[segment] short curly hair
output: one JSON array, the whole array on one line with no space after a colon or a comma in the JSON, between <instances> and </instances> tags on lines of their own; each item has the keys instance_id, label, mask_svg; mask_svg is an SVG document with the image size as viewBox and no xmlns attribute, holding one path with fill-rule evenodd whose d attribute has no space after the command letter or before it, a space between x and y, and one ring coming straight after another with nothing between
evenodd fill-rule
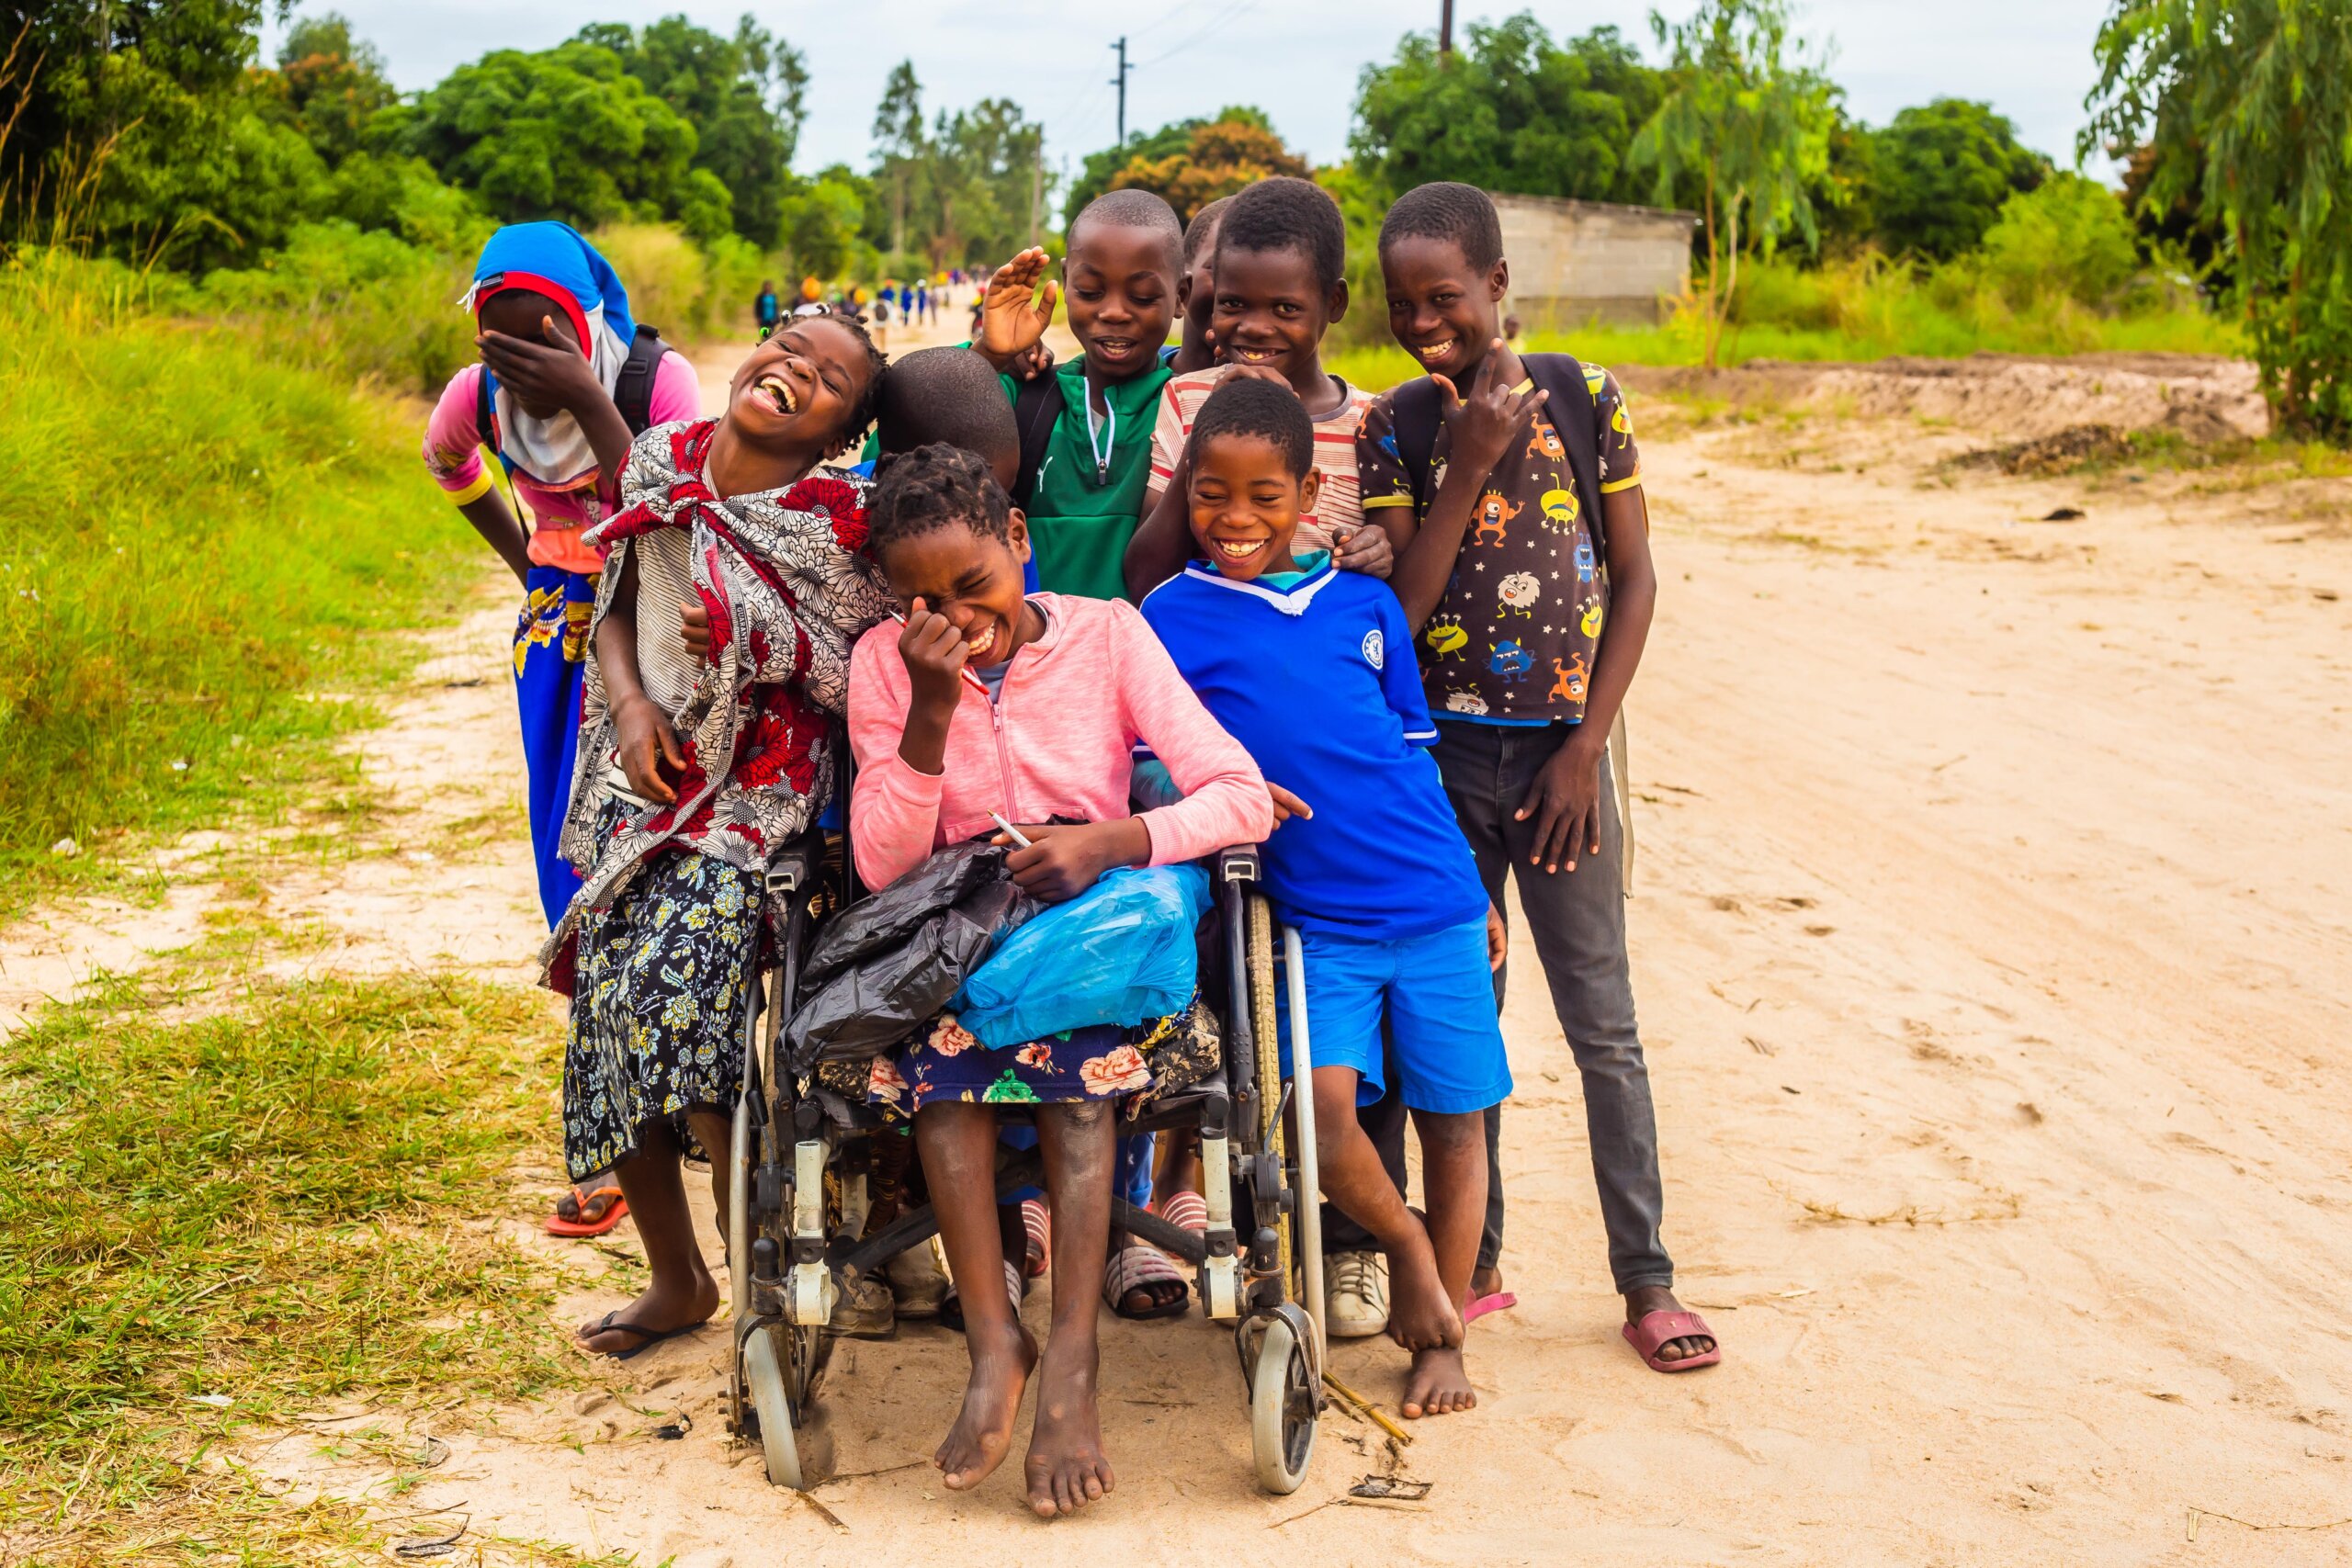
<instances>
[{"instance_id":1,"label":"short curly hair","mask_svg":"<svg viewBox=\"0 0 2352 1568\"><path fill-rule=\"evenodd\" d=\"M1498 215L1490 197L1476 186L1442 180L1417 186L1396 198L1383 221L1377 243L1384 254L1398 239L1422 236L1455 243L1474 272L1487 272L1503 257Z\"/></svg>"},{"instance_id":2,"label":"short curly hair","mask_svg":"<svg viewBox=\"0 0 2352 1568\"><path fill-rule=\"evenodd\" d=\"M868 550L876 559L893 544L953 526L1002 541L1010 540L1011 502L982 457L944 443L931 443L906 453L882 457L877 464L876 486L868 502Z\"/></svg>"},{"instance_id":3,"label":"short curly hair","mask_svg":"<svg viewBox=\"0 0 2352 1568\"><path fill-rule=\"evenodd\" d=\"M1216 246L1219 254L1228 250L1263 253L1293 249L1307 256L1319 289L1328 294L1343 278L1345 266L1345 224L1335 198L1313 181L1291 176L1274 176L1257 182L1233 196L1217 227Z\"/></svg>"},{"instance_id":4,"label":"short curly hair","mask_svg":"<svg viewBox=\"0 0 2352 1568\"><path fill-rule=\"evenodd\" d=\"M940 346L916 350L895 360L883 378L877 414L879 444L883 454L904 454L936 441L974 453L993 466L1005 460L1017 469L1020 454L1019 430L998 372L976 352L963 347Z\"/></svg>"},{"instance_id":5,"label":"short curly hair","mask_svg":"<svg viewBox=\"0 0 2352 1568\"><path fill-rule=\"evenodd\" d=\"M1230 434L1257 436L1270 442L1281 453L1293 478L1303 480L1312 464L1314 427L1299 399L1289 387L1255 377L1240 378L1227 376L1212 391L1196 417L1188 451L1196 457L1215 437Z\"/></svg>"}]
</instances>

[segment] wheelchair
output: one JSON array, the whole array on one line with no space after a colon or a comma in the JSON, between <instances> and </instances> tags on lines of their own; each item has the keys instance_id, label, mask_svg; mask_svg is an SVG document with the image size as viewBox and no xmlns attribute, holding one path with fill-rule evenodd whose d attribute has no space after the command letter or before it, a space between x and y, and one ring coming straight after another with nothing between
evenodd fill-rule
<instances>
[{"instance_id":1,"label":"wheelchair","mask_svg":"<svg viewBox=\"0 0 2352 1568\"><path fill-rule=\"evenodd\" d=\"M1225 850L1212 859L1214 940L1226 973L1211 1009L1220 1014L1221 1064L1207 1077L1121 1122L1122 1134L1196 1129L1200 1139L1208 1225L1196 1235L1114 1197L1112 1225L1194 1268L1205 1316L1229 1324L1247 1395L1255 1479L1270 1494L1290 1495L1305 1481L1323 1406L1324 1298L1312 1093L1293 1093L1312 1066L1298 932L1278 925L1262 891L1255 846ZM789 1069L780 1045L796 1004L800 964L820 923L857 892L844 835L818 829L788 847L765 874L772 955L742 1018L744 1073L733 1121L726 1229L734 1334L729 1411L731 1430L761 1449L770 1483L803 1491L823 1480L806 1438L829 1348L828 1325L845 1281L876 1276L888 1259L938 1234L931 1207L911 1208L871 1236L866 1234L876 1119ZM999 1170L998 1199L1042 1181L1042 1161L1033 1149ZM1295 1078L1280 1074L1276 984L1287 985Z\"/></svg>"}]
</instances>

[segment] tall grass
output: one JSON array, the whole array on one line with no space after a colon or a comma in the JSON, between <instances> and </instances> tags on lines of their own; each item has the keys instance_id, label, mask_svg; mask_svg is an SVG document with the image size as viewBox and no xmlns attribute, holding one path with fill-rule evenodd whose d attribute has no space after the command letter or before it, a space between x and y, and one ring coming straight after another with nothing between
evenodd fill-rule
<instances>
[{"instance_id":1,"label":"tall grass","mask_svg":"<svg viewBox=\"0 0 2352 1568\"><path fill-rule=\"evenodd\" d=\"M346 375L301 367L276 332L207 326L153 313L124 275L48 252L0 272L0 383L11 390L11 414L0 425L0 460L13 479L0 492L0 908L17 902L49 872L71 865L51 849L69 838L85 848L115 829L180 826L286 786L305 766L302 743L353 724L352 704L295 699L318 688L350 694L399 660L399 649L366 634L448 615L481 560L464 525L422 476L415 411L354 389Z\"/></svg>"},{"instance_id":2,"label":"tall grass","mask_svg":"<svg viewBox=\"0 0 2352 1568\"><path fill-rule=\"evenodd\" d=\"M2244 353L2245 344L2238 329L2202 308L2188 292L2156 277L2135 285L2109 310L2093 309L2062 292L2019 290L1966 259L1925 272L1867 254L1804 270L1784 260L1745 265L1721 359L1729 366L1756 360L1869 361L1901 355L1959 357L1982 351L2040 355L2115 352ZM1529 347L1545 352L1574 352L1595 364L1697 365L1703 355L1702 322L1686 301L1656 327L1589 324L1578 330L1530 333ZM1415 363L1391 342L1332 355L1329 367L1360 387L1385 388L1419 373Z\"/></svg>"}]
</instances>

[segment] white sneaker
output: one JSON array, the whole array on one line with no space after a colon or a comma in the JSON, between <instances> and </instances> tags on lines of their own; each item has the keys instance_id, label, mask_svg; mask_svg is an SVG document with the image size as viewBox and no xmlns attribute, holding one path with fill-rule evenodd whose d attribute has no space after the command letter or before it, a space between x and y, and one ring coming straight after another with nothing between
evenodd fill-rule
<instances>
[{"instance_id":1,"label":"white sneaker","mask_svg":"<svg viewBox=\"0 0 2352 1568\"><path fill-rule=\"evenodd\" d=\"M1333 1337L1349 1338L1376 1336L1386 1329L1389 1313L1387 1268L1384 1255L1374 1250L1349 1250L1327 1255L1325 1261L1327 1329Z\"/></svg>"}]
</instances>

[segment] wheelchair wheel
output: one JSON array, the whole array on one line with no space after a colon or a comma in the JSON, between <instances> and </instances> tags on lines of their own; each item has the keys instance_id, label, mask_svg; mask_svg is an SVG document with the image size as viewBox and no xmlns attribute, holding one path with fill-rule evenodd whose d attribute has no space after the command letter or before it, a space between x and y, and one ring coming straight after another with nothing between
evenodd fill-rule
<instances>
[{"instance_id":1,"label":"wheelchair wheel","mask_svg":"<svg viewBox=\"0 0 2352 1568\"><path fill-rule=\"evenodd\" d=\"M804 1491L814 1477L804 1466L802 1438L808 1419L818 1347L818 1331L771 1321L756 1325L744 1340L740 1356L742 1378L771 1483Z\"/></svg>"},{"instance_id":2,"label":"wheelchair wheel","mask_svg":"<svg viewBox=\"0 0 2352 1568\"><path fill-rule=\"evenodd\" d=\"M1316 1438L1319 1400L1305 1348L1299 1343L1289 1322L1279 1316L1269 1319L1253 1370L1250 1407L1254 1469L1259 1484L1273 1495L1295 1494L1306 1478Z\"/></svg>"},{"instance_id":3,"label":"wheelchair wheel","mask_svg":"<svg viewBox=\"0 0 2352 1568\"><path fill-rule=\"evenodd\" d=\"M1272 1154L1277 1167L1283 1165L1283 1131L1281 1115L1281 1070L1273 957L1275 919L1265 897L1252 893L1246 901L1247 960L1258 1095L1259 1147ZM1287 1294L1292 1276L1292 1233L1288 1212L1276 1210L1277 1264ZM1255 1193L1259 1205L1274 1204L1277 1193Z\"/></svg>"},{"instance_id":4,"label":"wheelchair wheel","mask_svg":"<svg viewBox=\"0 0 2352 1568\"><path fill-rule=\"evenodd\" d=\"M752 1170L752 1133L748 1096L739 1096L733 1117L726 1226L731 1325L740 1325L749 1320L752 1224L749 1190ZM738 1356L729 1374L729 1429L744 1430L745 1393L742 1356Z\"/></svg>"}]
</instances>

